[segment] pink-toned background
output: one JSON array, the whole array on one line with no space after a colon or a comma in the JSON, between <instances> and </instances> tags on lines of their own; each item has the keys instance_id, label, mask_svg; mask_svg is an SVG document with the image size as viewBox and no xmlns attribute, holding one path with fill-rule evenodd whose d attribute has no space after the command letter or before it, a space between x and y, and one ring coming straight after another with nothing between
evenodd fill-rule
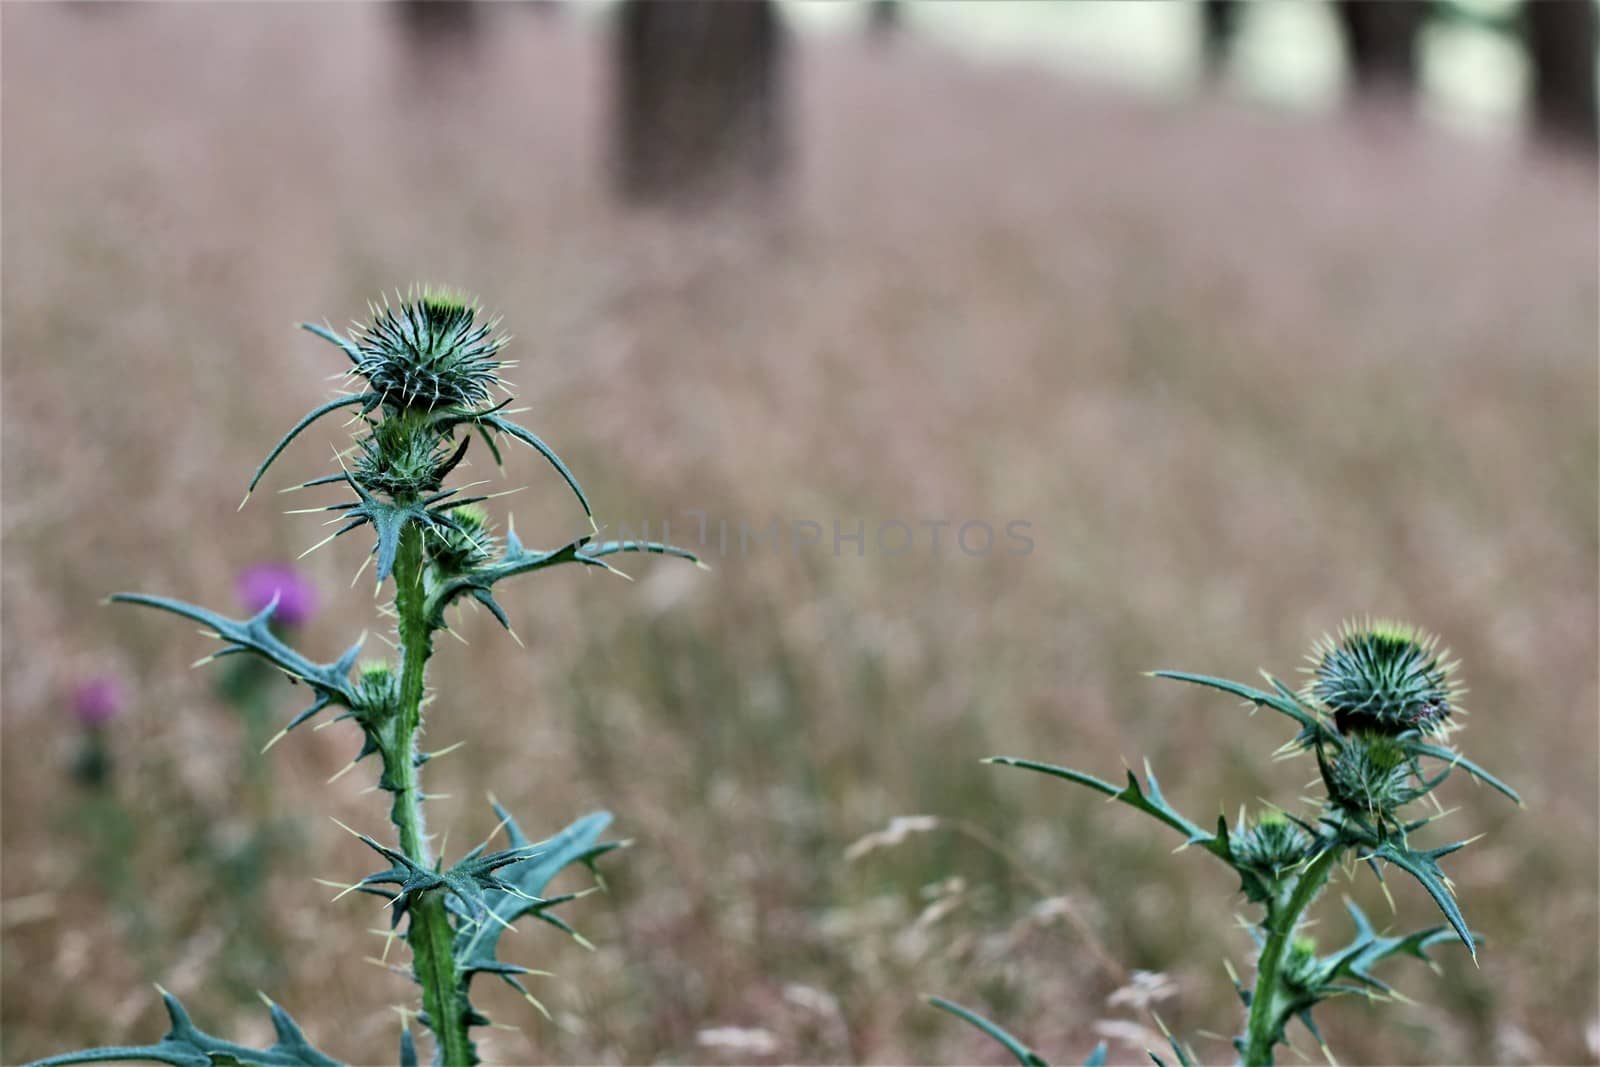
<instances>
[{"instance_id":1,"label":"pink-toned background","mask_svg":"<svg viewBox=\"0 0 1600 1067\"><path fill-rule=\"evenodd\" d=\"M714 561L711 575L641 560L633 586L578 572L540 578L503 595L526 649L479 614L439 654L429 744L468 743L432 769L433 822L461 850L492 829L487 786L536 834L604 805L636 846L611 864L610 892L571 909L594 953L541 928L505 939L510 958L560 974L535 982L554 1024L505 990L490 990L485 1053L500 1062L1000 1062L998 1048L917 1000L931 991L986 1009L1061 1063L1084 1055L1103 1021L1150 1022L1107 999L1122 983L1090 946L1177 983L1160 1015L1183 1034L1232 1032L1238 1009L1219 962L1249 956L1230 877L1094 795L977 763L997 751L1056 760L1107 776L1148 755L1172 798L1197 817L1301 792L1313 769L1269 760L1286 733L1218 698L1144 678L1150 667L1291 675L1310 640L1351 614L1396 613L1438 630L1463 660L1472 714L1463 745L1526 792L1526 812L1460 782L1440 834L1487 836L1450 863L1466 915L1485 940L1478 967L1446 946L1438 975L1400 962L1386 972L1416 1004L1332 1004L1320 1021L1342 1062L1586 1062L1596 1026L1596 213L1592 168L1515 145L1460 140L1392 114L1281 116L1217 98L1151 103L1034 70L978 69L911 38L888 51L807 39L794 62L795 168L776 203L685 218L622 213L606 183L604 27L496 8L469 66L420 76L382 8L298 5L76 8L8 5L4 11L4 494L3 1061L94 1043L154 1040L163 1027L152 981L178 992L208 1030L270 1041L261 1005L212 979L238 945L234 896L188 860L190 830L221 846L247 835L238 732L204 674L183 669L209 646L181 621L97 605L118 588L166 593L229 608L242 566L295 555L323 532L269 491L234 513L247 475L280 432L324 396L343 358L294 324L348 321L379 291L426 279L468 287L506 317L528 423L563 452L606 520L636 523L701 508L715 521L1028 520L1037 546L1026 558L761 552ZM261 979L328 1052L361 1063L392 1057L406 980L370 964L382 915L311 880L359 878L372 860L325 817L382 829L367 767L324 787L358 744L343 726L293 736L273 750L271 809L297 827L257 898L279 962ZM120 864L95 864L95 828L114 816L70 781L72 685L103 670L126 678L132 706L110 726ZM350 538L305 561L326 605L302 638L322 658L380 622L366 584L346 590L366 545ZM515 455L501 507L527 541L550 544L572 529L572 501L533 457ZM1013 849L1021 871L947 828L847 861L847 846L904 813L966 821ZM1393 877L1396 920L1364 871L1331 894L1317 936L1342 940L1341 893L1388 923L1433 921L1421 891ZM268 489L327 470L332 420L288 452ZM1206 1059L1228 1058L1224 1041L1193 1037Z\"/></svg>"}]
</instances>

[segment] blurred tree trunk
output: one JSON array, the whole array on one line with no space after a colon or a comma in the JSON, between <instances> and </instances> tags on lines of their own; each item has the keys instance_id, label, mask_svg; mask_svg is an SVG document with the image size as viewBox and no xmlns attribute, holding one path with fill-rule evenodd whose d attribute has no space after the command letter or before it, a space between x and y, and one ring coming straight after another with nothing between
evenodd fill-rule
<instances>
[{"instance_id":1,"label":"blurred tree trunk","mask_svg":"<svg viewBox=\"0 0 1600 1067\"><path fill-rule=\"evenodd\" d=\"M480 14L476 0L400 0L388 6L407 36L411 46L421 51L437 46L456 47L469 43L477 31Z\"/></svg>"},{"instance_id":2,"label":"blurred tree trunk","mask_svg":"<svg viewBox=\"0 0 1600 1067\"><path fill-rule=\"evenodd\" d=\"M776 6L771 0L624 0L620 7L616 41L616 168L621 193L633 202L702 199L735 186L761 187L773 184L782 161L782 68L784 40Z\"/></svg>"},{"instance_id":3,"label":"blurred tree trunk","mask_svg":"<svg viewBox=\"0 0 1600 1067\"><path fill-rule=\"evenodd\" d=\"M1523 4L1524 31L1533 78L1533 116L1541 132L1553 138L1593 148L1597 140L1596 69L1597 20L1594 0L1532 0Z\"/></svg>"},{"instance_id":4,"label":"blurred tree trunk","mask_svg":"<svg viewBox=\"0 0 1600 1067\"><path fill-rule=\"evenodd\" d=\"M1382 92L1412 94L1420 83L1416 41L1427 14L1427 0L1336 0L1335 9L1355 89L1362 93Z\"/></svg>"},{"instance_id":5,"label":"blurred tree trunk","mask_svg":"<svg viewBox=\"0 0 1600 1067\"><path fill-rule=\"evenodd\" d=\"M903 13L900 0L870 0L868 7L867 29L870 38L881 41L891 38L901 29L903 22Z\"/></svg>"},{"instance_id":6,"label":"blurred tree trunk","mask_svg":"<svg viewBox=\"0 0 1600 1067\"><path fill-rule=\"evenodd\" d=\"M1213 78L1220 77L1226 67L1233 41L1237 35L1242 14L1240 0L1203 0L1201 14L1202 52L1204 69L1207 76Z\"/></svg>"}]
</instances>

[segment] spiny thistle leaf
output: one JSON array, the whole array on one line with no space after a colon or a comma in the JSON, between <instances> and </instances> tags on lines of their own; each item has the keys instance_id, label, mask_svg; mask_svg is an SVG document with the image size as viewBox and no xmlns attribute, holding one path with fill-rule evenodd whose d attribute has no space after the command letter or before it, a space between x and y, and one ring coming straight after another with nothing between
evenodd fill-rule
<instances>
[{"instance_id":1,"label":"spiny thistle leaf","mask_svg":"<svg viewBox=\"0 0 1600 1067\"><path fill-rule=\"evenodd\" d=\"M1425 756L1443 761L1453 767L1458 767L1473 777L1495 789L1519 805L1523 803L1518 793L1507 784L1458 753L1448 748L1426 742L1416 737L1403 736L1397 740L1414 756Z\"/></svg>"},{"instance_id":2,"label":"spiny thistle leaf","mask_svg":"<svg viewBox=\"0 0 1600 1067\"><path fill-rule=\"evenodd\" d=\"M378 395L371 393L342 397L317 407L298 422L280 439L257 469L249 483L247 492L253 492L266 471L297 435L323 416L341 408L361 404L364 411L369 411L378 402Z\"/></svg>"},{"instance_id":3,"label":"spiny thistle leaf","mask_svg":"<svg viewBox=\"0 0 1600 1067\"><path fill-rule=\"evenodd\" d=\"M392 896L394 905L392 923L397 925L400 919L407 911L416 895L432 890L449 888L444 876L423 866L401 852L380 843L370 836L351 829L338 824L393 865L389 869L368 875L350 888L387 897ZM399 886L398 893L393 894L376 888L383 885Z\"/></svg>"},{"instance_id":4,"label":"spiny thistle leaf","mask_svg":"<svg viewBox=\"0 0 1600 1067\"><path fill-rule=\"evenodd\" d=\"M1120 790L1109 783L1082 772L1045 763L1012 757L991 757L983 762L1027 769L1065 779L1088 787L1145 812L1184 835L1186 844L1196 844L1232 865L1233 861L1226 837L1210 834L1168 805L1160 792L1158 783L1147 762L1146 767L1147 786L1142 786L1132 769L1127 772L1128 784Z\"/></svg>"},{"instance_id":5,"label":"spiny thistle leaf","mask_svg":"<svg viewBox=\"0 0 1600 1067\"><path fill-rule=\"evenodd\" d=\"M592 519L592 508L580 484L562 459L546 442L524 427L497 413L513 401L509 399L489 408L476 410L462 407L445 407L433 413L429 424L436 433L444 435L463 425L475 428L489 449L496 466L503 464L503 456L495 439L498 434L506 434L527 445L546 459L577 497L586 515Z\"/></svg>"},{"instance_id":6,"label":"spiny thistle leaf","mask_svg":"<svg viewBox=\"0 0 1600 1067\"><path fill-rule=\"evenodd\" d=\"M518 424L497 415L483 415L471 419L480 429L485 428L485 437L492 431L508 434L537 451L551 464L577 497L586 515L592 517L592 507L575 477L552 448L531 432ZM493 451L498 458L499 453L496 447Z\"/></svg>"},{"instance_id":7,"label":"spiny thistle leaf","mask_svg":"<svg viewBox=\"0 0 1600 1067\"><path fill-rule=\"evenodd\" d=\"M252 1049L208 1035L196 1027L176 997L162 990L163 999L172 1026L159 1043L153 1045L107 1047L64 1054L33 1062L29 1067L62 1067L69 1064L114 1062L162 1062L178 1067L211 1067L215 1065L239 1065L243 1067L339 1067L339 1062L314 1048L288 1014L268 1000L277 1042L265 1050Z\"/></svg>"},{"instance_id":8,"label":"spiny thistle leaf","mask_svg":"<svg viewBox=\"0 0 1600 1067\"><path fill-rule=\"evenodd\" d=\"M376 579L380 584L391 575L398 552L401 535L407 523L415 523L425 530L432 529L459 531L460 527L447 513L451 509L483 498L470 498L451 502L449 509L436 506L451 498L459 490L447 490L423 499L404 503L380 499L369 492L352 476L346 473L343 478L358 496L358 501L332 505L324 510L342 513L348 521L333 534L331 540L369 523L375 530Z\"/></svg>"},{"instance_id":9,"label":"spiny thistle leaf","mask_svg":"<svg viewBox=\"0 0 1600 1067\"><path fill-rule=\"evenodd\" d=\"M514 884L499 877L493 872L512 864L537 857L541 851L541 846L531 844L520 847L514 847L484 855L484 847L480 846L469 853L442 875L445 885L463 907L465 916L476 922L496 920L489 918L491 893L506 894L523 899L533 907L547 907L551 902L537 896L526 894Z\"/></svg>"},{"instance_id":10,"label":"spiny thistle leaf","mask_svg":"<svg viewBox=\"0 0 1600 1067\"><path fill-rule=\"evenodd\" d=\"M1393 988L1370 973L1370 968L1383 960L1396 955L1408 955L1432 964L1425 949L1437 943L1456 940L1456 935L1446 926L1435 926L1400 937L1379 936L1365 915L1354 902L1346 899L1345 904L1356 927L1356 933L1351 942L1336 952L1320 957L1310 954L1297 969L1292 963L1286 969L1293 975L1284 984L1294 997L1286 1012L1298 1018L1325 1051L1327 1046L1313 1018L1313 1009L1320 1003L1341 995L1373 996L1394 994Z\"/></svg>"},{"instance_id":11,"label":"spiny thistle leaf","mask_svg":"<svg viewBox=\"0 0 1600 1067\"><path fill-rule=\"evenodd\" d=\"M507 531L505 549L499 561L447 580L431 593L428 599L426 616L434 628L445 628L444 611L459 596L469 594L489 609L503 626L509 629L508 619L491 594L492 587L501 580L554 566L571 563L610 569L603 560L610 556L628 553L659 554L701 563L695 554L679 547L654 542L632 541L594 542L588 534L548 552L530 551L524 547L514 532Z\"/></svg>"},{"instance_id":12,"label":"spiny thistle leaf","mask_svg":"<svg viewBox=\"0 0 1600 1067\"><path fill-rule=\"evenodd\" d=\"M1476 960L1476 945L1443 874L1436 862L1439 858L1463 847L1467 842L1459 842L1426 851L1413 851L1389 839L1373 849L1362 859L1382 859L1403 870L1417 880L1438 906L1456 934Z\"/></svg>"},{"instance_id":13,"label":"spiny thistle leaf","mask_svg":"<svg viewBox=\"0 0 1600 1067\"><path fill-rule=\"evenodd\" d=\"M608 812L595 812L580 818L552 838L536 844L530 841L507 811L496 802L494 812L504 822L510 847L503 854L520 851L524 855L502 866L499 879L513 889L485 888L482 899L491 914L475 919L463 908L453 908L464 920L457 925L454 948L455 964L467 983L475 973L494 973L525 993L513 975L525 971L496 959L499 937L515 920L531 914L549 920L545 909L574 897L541 898L546 885L564 868L575 863L587 863L618 845L598 842L612 818Z\"/></svg>"},{"instance_id":14,"label":"spiny thistle leaf","mask_svg":"<svg viewBox=\"0 0 1600 1067\"><path fill-rule=\"evenodd\" d=\"M1457 939L1456 935L1446 926L1434 926L1399 937L1379 936L1366 916L1354 902L1347 899L1345 905L1356 927L1356 935L1349 944L1329 957L1326 972L1321 979L1325 983L1344 977L1351 977L1384 993L1392 992L1391 987L1370 974L1370 968L1385 959L1399 955L1406 955L1431 964L1426 950L1436 944Z\"/></svg>"},{"instance_id":15,"label":"spiny thistle leaf","mask_svg":"<svg viewBox=\"0 0 1600 1067\"><path fill-rule=\"evenodd\" d=\"M353 365L358 364L361 358L361 352L355 344L328 328L320 325L308 323L302 323L301 328L341 348L349 358Z\"/></svg>"},{"instance_id":16,"label":"spiny thistle leaf","mask_svg":"<svg viewBox=\"0 0 1600 1067\"><path fill-rule=\"evenodd\" d=\"M1258 706L1268 707L1294 720L1302 728L1293 743L1303 749L1317 743L1339 743L1335 732L1313 712L1298 702L1289 690L1276 680L1272 680L1279 693L1272 694L1232 681L1210 676L1181 672L1162 670L1151 672L1151 676L1176 680L1220 690L1237 696Z\"/></svg>"},{"instance_id":17,"label":"spiny thistle leaf","mask_svg":"<svg viewBox=\"0 0 1600 1067\"><path fill-rule=\"evenodd\" d=\"M1048 1061L1018 1039L993 1022L967 1008L941 997L931 996L926 998L932 1006L955 1016L977 1028L998 1042L1024 1067L1049 1067ZM1102 1044L1091 1056L1087 1064L1104 1063L1104 1045Z\"/></svg>"},{"instance_id":18,"label":"spiny thistle leaf","mask_svg":"<svg viewBox=\"0 0 1600 1067\"><path fill-rule=\"evenodd\" d=\"M160 609L198 622L210 628L225 642L225 647L211 658L246 652L261 656L294 679L306 683L316 695L312 706L295 717L285 729L290 730L331 704L353 709L358 707L357 695L350 683L349 674L362 647L359 641L333 663L315 663L294 650L273 633L270 624L277 605L276 597L263 611L248 619L232 619L204 608L175 599L132 593L118 593L109 598L111 602L136 604Z\"/></svg>"}]
</instances>

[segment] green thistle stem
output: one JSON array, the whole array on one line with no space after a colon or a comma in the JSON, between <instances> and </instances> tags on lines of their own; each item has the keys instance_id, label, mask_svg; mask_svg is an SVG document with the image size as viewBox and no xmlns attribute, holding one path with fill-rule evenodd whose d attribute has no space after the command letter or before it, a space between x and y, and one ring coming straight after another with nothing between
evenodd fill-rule
<instances>
[{"instance_id":1,"label":"green thistle stem","mask_svg":"<svg viewBox=\"0 0 1600 1067\"><path fill-rule=\"evenodd\" d=\"M1305 910L1325 886L1337 861L1339 849L1329 848L1316 856L1298 876L1285 902L1271 901L1265 921L1268 934L1258 960L1257 977L1251 1001L1242 1060L1245 1067L1272 1067L1275 1045L1281 1040L1293 1002L1292 994L1284 986L1281 978L1283 961Z\"/></svg>"},{"instance_id":2,"label":"green thistle stem","mask_svg":"<svg viewBox=\"0 0 1600 1067\"><path fill-rule=\"evenodd\" d=\"M402 531L394 572L402 661L398 723L391 745L382 751L386 779L395 786L391 817L399 833L400 849L414 862L427 867L432 863L426 843L415 743L421 725L426 663L432 652L431 631L425 617L424 559L421 530L413 523ZM463 1009L453 956L453 933L442 894L429 891L412 904L407 934L416 976L422 988L422 1000L444 1067L470 1067L478 1062Z\"/></svg>"}]
</instances>

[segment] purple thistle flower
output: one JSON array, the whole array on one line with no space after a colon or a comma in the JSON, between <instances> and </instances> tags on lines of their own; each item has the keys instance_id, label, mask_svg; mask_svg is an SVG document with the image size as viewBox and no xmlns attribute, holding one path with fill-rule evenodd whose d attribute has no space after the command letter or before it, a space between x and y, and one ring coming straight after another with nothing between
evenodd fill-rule
<instances>
[{"instance_id":1,"label":"purple thistle flower","mask_svg":"<svg viewBox=\"0 0 1600 1067\"><path fill-rule=\"evenodd\" d=\"M117 716L123 710L124 698L122 687L118 679L110 675L100 675L85 680L77 684L71 693L71 707L74 715L81 725L92 728L101 726Z\"/></svg>"},{"instance_id":2,"label":"purple thistle flower","mask_svg":"<svg viewBox=\"0 0 1600 1067\"><path fill-rule=\"evenodd\" d=\"M300 625L307 621L315 611L317 597L315 589L307 577L292 565L279 563L260 563L249 568L241 574L237 584L237 592L249 612L255 614L266 608L276 595L278 604L273 616L273 622L292 627Z\"/></svg>"}]
</instances>

